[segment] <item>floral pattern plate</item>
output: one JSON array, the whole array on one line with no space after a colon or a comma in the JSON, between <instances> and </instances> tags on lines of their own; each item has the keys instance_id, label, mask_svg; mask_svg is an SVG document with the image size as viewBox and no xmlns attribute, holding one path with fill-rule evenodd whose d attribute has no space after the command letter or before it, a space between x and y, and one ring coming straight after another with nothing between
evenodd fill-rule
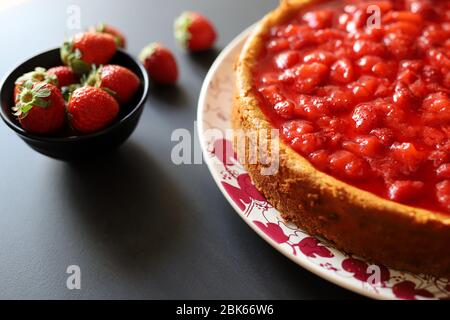
<instances>
[{"instance_id":1,"label":"floral pattern plate","mask_svg":"<svg viewBox=\"0 0 450 320\"><path fill-rule=\"evenodd\" d=\"M201 144L206 161L214 179L222 192L236 211L251 228L276 249L302 267L335 284L365 296L378 299L450 299L450 283L448 279L402 272L381 266L372 265L355 256L348 255L338 250L324 240L312 237L294 225L285 222L278 211L272 207L253 185L246 170L237 161L229 138L231 109L234 87L234 64L251 30L251 27L236 38L219 56L206 77L200 96L198 108L198 127ZM376 269L380 275L374 279L370 277Z\"/></svg>"}]
</instances>

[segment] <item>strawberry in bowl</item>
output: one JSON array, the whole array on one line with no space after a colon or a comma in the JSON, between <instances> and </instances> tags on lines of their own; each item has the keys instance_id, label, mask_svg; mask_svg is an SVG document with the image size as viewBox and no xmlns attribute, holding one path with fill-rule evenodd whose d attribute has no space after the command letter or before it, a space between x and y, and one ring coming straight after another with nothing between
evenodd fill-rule
<instances>
[{"instance_id":1,"label":"strawberry in bowl","mask_svg":"<svg viewBox=\"0 0 450 320\"><path fill-rule=\"evenodd\" d=\"M121 145L132 134L138 123L143 110L148 92L149 81L147 73L143 65L128 54L115 48L115 44L107 55L84 52L83 57L89 62L101 57L98 61L106 64L102 67L97 67L86 62L83 71L96 71L95 81L89 85L86 81L88 74L80 77L73 67L73 61L67 66L62 66L60 49L56 48L37 55L22 63L7 76L1 86L0 93L0 116L7 126L34 150L51 157L68 161L85 158L111 150ZM93 40L89 34L87 42Z\"/></svg>"},{"instance_id":2,"label":"strawberry in bowl","mask_svg":"<svg viewBox=\"0 0 450 320\"><path fill-rule=\"evenodd\" d=\"M140 80L133 72L126 68L118 65L106 65L94 69L88 77L85 83L87 85L98 87L108 92L117 99L119 103L124 104L128 103L134 96L140 85Z\"/></svg>"},{"instance_id":3,"label":"strawberry in bowl","mask_svg":"<svg viewBox=\"0 0 450 320\"><path fill-rule=\"evenodd\" d=\"M117 46L115 38L111 34L96 32L83 32L75 35L71 40L64 42L61 48L61 59L65 65L69 66L76 74L81 75L90 71L92 65L98 65L107 64L115 54L117 50Z\"/></svg>"}]
</instances>

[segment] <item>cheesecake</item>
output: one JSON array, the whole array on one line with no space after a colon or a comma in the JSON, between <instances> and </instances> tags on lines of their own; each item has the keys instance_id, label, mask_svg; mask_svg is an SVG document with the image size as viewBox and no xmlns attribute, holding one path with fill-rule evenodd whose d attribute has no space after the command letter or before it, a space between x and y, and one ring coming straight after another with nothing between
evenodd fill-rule
<instances>
[{"instance_id":1,"label":"cheesecake","mask_svg":"<svg viewBox=\"0 0 450 320\"><path fill-rule=\"evenodd\" d=\"M236 150L256 187L285 218L311 234L325 239L341 250L396 269L445 277L450 276L450 127L450 2L434 0L340 0L331 1L309 0L283 0L277 9L265 16L257 25L243 48L236 65L236 94L233 104L232 125L235 132L260 133L264 143L245 144L245 150ZM273 150L261 146L277 145L278 171L263 175L265 164L249 160L254 150L264 158L273 157ZM265 133L274 130L280 134L274 136Z\"/></svg>"}]
</instances>

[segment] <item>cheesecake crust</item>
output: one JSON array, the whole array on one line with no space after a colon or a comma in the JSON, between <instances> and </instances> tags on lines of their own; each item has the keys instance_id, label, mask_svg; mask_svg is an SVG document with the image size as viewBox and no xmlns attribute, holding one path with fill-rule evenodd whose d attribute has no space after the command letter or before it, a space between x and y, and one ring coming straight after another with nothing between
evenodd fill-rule
<instances>
[{"instance_id":1,"label":"cheesecake crust","mask_svg":"<svg viewBox=\"0 0 450 320\"><path fill-rule=\"evenodd\" d=\"M438 276L450 277L450 256L447 252L450 244L450 215L412 207L387 200L347 184L315 169L309 161L279 140L279 171L272 175L261 175L264 164L252 164L246 157L250 154L248 144L242 161L256 187L276 209L280 211L284 219L291 221L312 235L322 237L334 244L338 249L360 256L370 261L401 270ZM233 104L232 123L233 129L251 132L272 129L272 125L263 113L253 87L252 71L255 66L259 52L264 44L264 36L272 26L276 26L300 11L323 1L305 0L288 0L282 2L278 8L263 18L247 41L236 65L236 96ZM270 150L257 150L268 158Z\"/></svg>"}]
</instances>

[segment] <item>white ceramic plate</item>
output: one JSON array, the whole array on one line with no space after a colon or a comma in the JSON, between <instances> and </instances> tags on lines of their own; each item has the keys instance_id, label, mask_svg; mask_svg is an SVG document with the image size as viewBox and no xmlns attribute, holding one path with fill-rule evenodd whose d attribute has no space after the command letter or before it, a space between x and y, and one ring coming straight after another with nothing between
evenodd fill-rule
<instances>
[{"instance_id":1,"label":"white ceramic plate","mask_svg":"<svg viewBox=\"0 0 450 320\"><path fill-rule=\"evenodd\" d=\"M218 58L211 68L205 80L200 96L198 108L198 129L204 156L214 179L227 200L250 227L277 250L302 267L327 280L351 291L376 299L450 299L450 280L424 275L417 275L398 271L381 266L371 266L366 262L357 257L348 255L334 248L323 240L312 237L294 225L285 222L278 211L272 207L254 187L245 169L236 161L229 138L231 108L234 86L234 75L233 66L251 30L251 27L231 42ZM378 282L371 277L374 267L382 272ZM217 150L226 150L225 155Z\"/></svg>"}]
</instances>

